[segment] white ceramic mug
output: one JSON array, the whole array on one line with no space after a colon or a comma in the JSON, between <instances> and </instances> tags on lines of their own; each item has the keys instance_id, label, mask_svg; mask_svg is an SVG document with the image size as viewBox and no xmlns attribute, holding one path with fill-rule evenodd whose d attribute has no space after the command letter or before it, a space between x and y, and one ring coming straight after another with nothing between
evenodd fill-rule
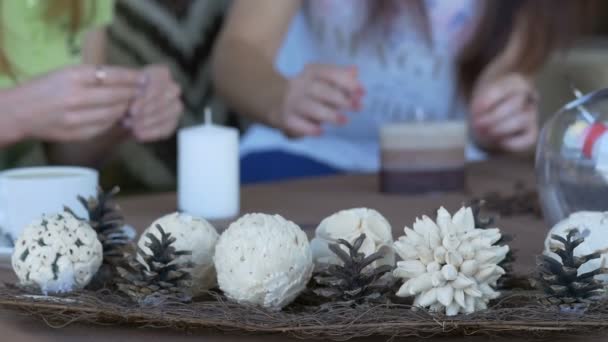
<instances>
[{"instance_id":1,"label":"white ceramic mug","mask_svg":"<svg viewBox=\"0 0 608 342\"><path fill-rule=\"evenodd\" d=\"M0 173L0 228L14 239L18 238L22 230L34 220L44 214L49 214L61 212L65 206L70 207L78 217L88 218L88 214L78 200L78 196L90 197L96 195L99 178L98 172L92 169L77 167L33 167L8 170Z\"/></svg>"}]
</instances>

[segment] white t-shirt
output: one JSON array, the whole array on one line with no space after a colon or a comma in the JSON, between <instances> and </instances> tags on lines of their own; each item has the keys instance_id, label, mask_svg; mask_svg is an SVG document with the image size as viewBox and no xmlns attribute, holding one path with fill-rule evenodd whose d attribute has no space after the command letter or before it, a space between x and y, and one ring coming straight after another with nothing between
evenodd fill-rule
<instances>
[{"instance_id":1,"label":"white t-shirt","mask_svg":"<svg viewBox=\"0 0 608 342\"><path fill-rule=\"evenodd\" d=\"M392 122L420 120L460 119L466 117L466 110L462 103L457 87L456 62L457 55L469 38L474 26L477 0L424 0L430 26L430 42L413 18L405 2L395 1L393 10L380 21L370 22L370 5L376 0L305 0L303 6L294 18L276 61L276 68L287 77L297 76L307 64L318 63L348 66L356 65L359 70L359 77L366 91L363 101L363 108L360 112L348 113L349 123L344 126L326 125L322 136L289 139L278 130L257 124L252 126L242 139L241 156L250 153L277 150L305 156L343 170L369 172L379 170L379 145L378 132L381 125ZM475 158L474 153L470 152L470 157Z\"/></svg>"}]
</instances>

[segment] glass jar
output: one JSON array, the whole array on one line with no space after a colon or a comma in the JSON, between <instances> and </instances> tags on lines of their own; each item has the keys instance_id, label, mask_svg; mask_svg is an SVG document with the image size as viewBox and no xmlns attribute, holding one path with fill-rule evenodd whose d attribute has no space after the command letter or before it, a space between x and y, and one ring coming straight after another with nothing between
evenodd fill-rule
<instances>
[{"instance_id":1,"label":"glass jar","mask_svg":"<svg viewBox=\"0 0 608 342\"><path fill-rule=\"evenodd\" d=\"M537 147L536 170L540 199L546 222L552 226L576 211L608 211L608 89L604 89L581 96L564 107L544 124Z\"/></svg>"}]
</instances>

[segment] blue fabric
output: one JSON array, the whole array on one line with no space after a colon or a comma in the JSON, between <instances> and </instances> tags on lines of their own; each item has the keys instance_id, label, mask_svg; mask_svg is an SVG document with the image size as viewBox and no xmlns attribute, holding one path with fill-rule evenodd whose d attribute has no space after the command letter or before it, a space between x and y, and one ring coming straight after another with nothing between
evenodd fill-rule
<instances>
[{"instance_id":1,"label":"blue fabric","mask_svg":"<svg viewBox=\"0 0 608 342\"><path fill-rule=\"evenodd\" d=\"M249 184L265 182L273 182L301 178L327 176L342 173L340 170L306 157L280 151L266 151L260 152L250 153L241 158L241 180L242 184Z\"/></svg>"}]
</instances>

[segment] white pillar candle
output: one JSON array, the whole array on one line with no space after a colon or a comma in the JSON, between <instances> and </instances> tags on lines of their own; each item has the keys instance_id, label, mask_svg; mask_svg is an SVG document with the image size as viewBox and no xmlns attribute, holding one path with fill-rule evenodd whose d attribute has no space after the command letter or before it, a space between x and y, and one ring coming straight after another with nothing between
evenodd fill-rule
<instances>
[{"instance_id":1,"label":"white pillar candle","mask_svg":"<svg viewBox=\"0 0 608 342\"><path fill-rule=\"evenodd\" d=\"M234 128L222 127L211 122L211 113L207 110L205 114L205 124L180 130L178 137L178 208L183 212L208 219L224 219L233 217L238 215L240 208L239 153L238 130Z\"/></svg>"}]
</instances>

